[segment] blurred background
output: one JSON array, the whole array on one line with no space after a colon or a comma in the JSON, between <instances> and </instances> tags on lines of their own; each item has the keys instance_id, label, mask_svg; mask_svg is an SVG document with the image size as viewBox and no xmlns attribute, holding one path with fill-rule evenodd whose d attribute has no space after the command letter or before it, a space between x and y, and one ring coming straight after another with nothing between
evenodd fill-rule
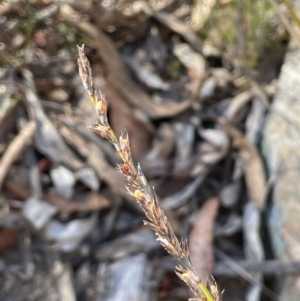
<instances>
[{"instance_id":1,"label":"blurred background","mask_svg":"<svg viewBox=\"0 0 300 301\"><path fill-rule=\"evenodd\" d=\"M119 160L113 146L86 128L98 119L79 77L77 65L77 45L85 44L85 51L91 63L96 87L105 95L109 109L109 122L118 136L126 128L130 137L134 161L140 164L151 186L155 186L160 202L177 236L188 238L192 262L200 278L206 283L213 274L225 301L299 300L300 294L300 185L300 125L299 121L300 111L300 2L288 0L159 0L144 1L108 0L65 1L49 0L9 0L0 2L0 287L0 300L5 301L105 301L120 300L141 301L186 300L193 295L173 271L176 263L156 241L154 233L143 225L144 216L137 204L126 192L125 181L115 168Z\"/></svg>"}]
</instances>

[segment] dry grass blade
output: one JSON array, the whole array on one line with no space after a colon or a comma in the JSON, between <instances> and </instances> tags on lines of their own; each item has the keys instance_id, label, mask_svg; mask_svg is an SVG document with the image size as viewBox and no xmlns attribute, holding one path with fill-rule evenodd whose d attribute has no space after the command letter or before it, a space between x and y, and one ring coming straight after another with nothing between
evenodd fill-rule
<instances>
[{"instance_id":1,"label":"dry grass blade","mask_svg":"<svg viewBox=\"0 0 300 301\"><path fill-rule=\"evenodd\" d=\"M166 250L170 254L181 263L176 268L176 273L180 279L186 283L195 295L195 300L202 301L219 301L221 297L218 291L215 281L212 281L211 285L207 287L198 277L191 263L186 241L184 240L180 243L173 230L164 212L159 205L157 197L154 189L150 187L139 165L137 167L133 164L129 139L127 132L122 133L118 139L109 124L107 117L107 107L106 102L101 92L97 91L95 88L92 76L90 64L84 52L84 46L78 47L79 53L78 63L80 76L85 87L89 95L90 99L96 110L99 120L89 126L90 129L113 144L121 159L122 163L118 165L117 169L127 180L127 187L128 193L134 197L140 205L149 221L143 222L155 231L157 239Z\"/></svg>"}]
</instances>

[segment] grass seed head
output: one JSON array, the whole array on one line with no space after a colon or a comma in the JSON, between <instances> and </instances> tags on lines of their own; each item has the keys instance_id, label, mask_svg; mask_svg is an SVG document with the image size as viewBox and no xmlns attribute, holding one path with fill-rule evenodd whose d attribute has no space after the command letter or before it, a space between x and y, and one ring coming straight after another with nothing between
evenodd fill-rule
<instances>
[{"instance_id":1,"label":"grass seed head","mask_svg":"<svg viewBox=\"0 0 300 301\"><path fill-rule=\"evenodd\" d=\"M139 164L136 169L132 159L130 143L128 134L125 130L118 139L109 124L107 117L107 105L104 97L100 92L96 92L94 85L90 64L84 52L84 46L78 47L79 55L78 63L80 76L84 86L97 113L99 121L90 125L89 129L112 143L123 162L117 166L117 170L126 177L127 181L126 189L138 202L149 220L143 223L153 229L156 235L157 239L166 250L170 254L182 264L182 266L177 266L175 271L179 278L187 284L196 296L192 301L220 301L220 296L214 280L211 285L206 287L199 279L193 268L190 258L186 239L180 243L173 230L164 212L160 206L154 189L151 188Z\"/></svg>"}]
</instances>

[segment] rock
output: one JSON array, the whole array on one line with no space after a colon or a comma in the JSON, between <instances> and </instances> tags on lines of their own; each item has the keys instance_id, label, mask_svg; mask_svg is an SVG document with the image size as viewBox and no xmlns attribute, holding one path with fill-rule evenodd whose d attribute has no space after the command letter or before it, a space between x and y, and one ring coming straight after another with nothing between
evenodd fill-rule
<instances>
[{"instance_id":1,"label":"rock","mask_svg":"<svg viewBox=\"0 0 300 301\"><path fill-rule=\"evenodd\" d=\"M300 58L300 51L295 45L291 44L288 48L282 68L277 89L271 109L265 125L263 139L263 150L269 174L274 183L272 198L272 204L268 214L269 229L274 252L277 257L284 261L300 261L300 234L299 227L300 205L300 191L299 187L300 179L300 171L298 167L300 164ZM278 285L280 300L291 301L298 300L300 293L300 277L290 277L280 279Z\"/></svg>"}]
</instances>

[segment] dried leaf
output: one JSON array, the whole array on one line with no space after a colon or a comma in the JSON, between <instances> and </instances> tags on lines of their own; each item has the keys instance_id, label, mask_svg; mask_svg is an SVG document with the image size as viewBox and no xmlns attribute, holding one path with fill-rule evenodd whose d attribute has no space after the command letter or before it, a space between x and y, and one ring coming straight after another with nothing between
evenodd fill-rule
<instances>
[{"instance_id":1,"label":"dried leaf","mask_svg":"<svg viewBox=\"0 0 300 301\"><path fill-rule=\"evenodd\" d=\"M217 86L217 80L213 75L205 80L204 81L202 85L201 89L199 93L200 100L204 100L213 97L214 94Z\"/></svg>"},{"instance_id":2,"label":"dried leaf","mask_svg":"<svg viewBox=\"0 0 300 301\"><path fill-rule=\"evenodd\" d=\"M81 193L77 193L73 196L71 200L65 198L53 191L43 194L42 199L51 205L58 209L58 211L64 213L68 214L76 212L87 212L98 211L102 209L108 208L110 203L108 199L103 195L97 192L91 192L83 194ZM26 200L31 196L31 192L26 188L15 183L6 181L3 186L5 194L8 193L12 194L12 197L22 200Z\"/></svg>"},{"instance_id":3,"label":"dried leaf","mask_svg":"<svg viewBox=\"0 0 300 301\"><path fill-rule=\"evenodd\" d=\"M170 84L164 81L155 73L145 66L145 67L141 65L133 58L126 58L126 62L133 71L138 79L148 87L152 89L160 90L165 91L170 89Z\"/></svg>"},{"instance_id":4,"label":"dried leaf","mask_svg":"<svg viewBox=\"0 0 300 301\"><path fill-rule=\"evenodd\" d=\"M253 96L253 93L250 91L247 91L243 92L234 97L231 101L228 109L227 112L226 116L228 120L233 120L235 117L238 111L249 102L250 102Z\"/></svg>"},{"instance_id":5,"label":"dried leaf","mask_svg":"<svg viewBox=\"0 0 300 301\"><path fill-rule=\"evenodd\" d=\"M10 167L26 147L31 141L36 129L35 122L31 122L27 124L27 125L15 138L11 143L2 157L0 163L0 189L2 186L2 184L7 173Z\"/></svg>"},{"instance_id":6,"label":"dried leaf","mask_svg":"<svg viewBox=\"0 0 300 301\"><path fill-rule=\"evenodd\" d=\"M62 251L68 252L75 250L79 246L82 241L92 230L96 224L96 215L94 214L88 218L84 219L73 220L68 223L64 224L58 221L54 220L48 223L45 229L46 235L50 238L56 241L59 245Z\"/></svg>"},{"instance_id":7,"label":"dried leaf","mask_svg":"<svg viewBox=\"0 0 300 301\"><path fill-rule=\"evenodd\" d=\"M76 180L74 175L72 171L61 165L57 166L53 166L50 171L50 175L54 186L56 191L61 195L67 198L69 198L73 195L74 191L74 187Z\"/></svg>"},{"instance_id":8,"label":"dried leaf","mask_svg":"<svg viewBox=\"0 0 300 301\"><path fill-rule=\"evenodd\" d=\"M207 168L203 168L202 172L198 174L198 175L191 183L187 184L184 188L177 192L163 199L163 204L164 208L170 209L174 209L182 206L194 195L196 191L199 187L204 181L211 170L210 168L206 167Z\"/></svg>"},{"instance_id":9,"label":"dried leaf","mask_svg":"<svg viewBox=\"0 0 300 301\"><path fill-rule=\"evenodd\" d=\"M213 8L216 3L216 0L197 0L194 5L192 9L191 18L191 26L195 31L199 31L204 25L210 16Z\"/></svg>"},{"instance_id":10,"label":"dried leaf","mask_svg":"<svg viewBox=\"0 0 300 301\"><path fill-rule=\"evenodd\" d=\"M229 146L229 139L227 134L223 130L217 129L202 129L204 130L199 130L199 134L203 137L202 138L209 142L216 147L222 150L227 150Z\"/></svg>"},{"instance_id":11,"label":"dried leaf","mask_svg":"<svg viewBox=\"0 0 300 301\"><path fill-rule=\"evenodd\" d=\"M213 269L214 263L214 253L213 249L214 231L215 220L218 212L219 204L219 197L210 197L203 205L197 217L192 230L190 234L189 243L190 252L191 260L196 271L200 279L205 283L209 280Z\"/></svg>"},{"instance_id":12,"label":"dried leaf","mask_svg":"<svg viewBox=\"0 0 300 301\"><path fill-rule=\"evenodd\" d=\"M93 168L87 167L83 168L79 169L81 170L76 171L75 175L76 179L79 179L85 186L94 191L96 191L99 189L100 185L98 178Z\"/></svg>"},{"instance_id":13,"label":"dried leaf","mask_svg":"<svg viewBox=\"0 0 300 301\"><path fill-rule=\"evenodd\" d=\"M203 80L205 73L205 67L206 63L202 55L192 49L188 44L185 44L181 43L183 44L178 44L174 46L173 53L187 69L191 71L191 75L195 78L202 78Z\"/></svg>"},{"instance_id":14,"label":"dried leaf","mask_svg":"<svg viewBox=\"0 0 300 301\"><path fill-rule=\"evenodd\" d=\"M83 194L81 193L77 193L73 196L71 200L66 199L59 195L53 192L49 192L49 193L44 195L43 197L48 203L57 208L60 212L68 214L76 212L90 212L97 211L108 208L110 204L109 200L103 195L96 192L92 192Z\"/></svg>"},{"instance_id":15,"label":"dried leaf","mask_svg":"<svg viewBox=\"0 0 300 301\"><path fill-rule=\"evenodd\" d=\"M229 133L232 139L233 147L239 148L239 154L243 162L243 166L244 170L247 189L249 199L254 202L254 203L260 210L264 209L266 198L266 177L264 168L262 160L257 149L253 143L246 137L236 128L232 125L227 122L223 119L219 119L219 121Z\"/></svg>"},{"instance_id":16,"label":"dried leaf","mask_svg":"<svg viewBox=\"0 0 300 301\"><path fill-rule=\"evenodd\" d=\"M229 138L226 132L222 130L216 129L199 129L198 131L202 138L208 142L202 142L198 149L199 153L198 158L199 156L199 161L205 164L214 164L224 158L228 151L229 147Z\"/></svg>"},{"instance_id":17,"label":"dried leaf","mask_svg":"<svg viewBox=\"0 0 300 301\"><path fill-rule=\"evenodd\" d=\"M35 141L36 145L40 152L41 152L51 159L53 162L62 163L72 169L75 170L79 169L83 167L83 165L75 155L68 147L57 130L51 122L48 117L43 110L40 101L37 96L33 79L31 72L27 70L23 70L23 74L25 78L26 82L26 101L30 112L32 117L36 124Z\"/></svg>"},{"instance_id":18,"label":"dried leaf","mask_svg":"<svg viewBox=\"0 0 300 301\"><path fill-rule=\"evenodd\" d=\"M198 37L195 33L189 26L170 14L162 11L156 11L158 12L153 12L153 16L160 22L175 32L181 35L194 49L200 53L201 53L202 47L202 43Z\"/></svg>"},{"instance_id":19,"label":"dried leaf","mask_svg":"<svg viewBox=\"0 0 300 301\"><path fill-rule=\"evenodd\" d=\"M131 139L131 143L132 153L133 158L138 161L139 159L145 152L149 148L150 138L149 132L145 126L134 118L132 118L132 108L130 108L123 97L118 93L112 89L109 88L106 93L106 97L110 104L110 123L112 127L117 133L121 133L125 128L130 135Z\"/></svg>"},{"instance_id":20,"label":"dried leaf","mask_svg":"<svg viewBox=\"0 0 300 301\"><path fill-rule=\"evenodd\" d=\"M23 214L26 219L32 224L35 229L40 230L44 227L49 220L54 216L57 211L57 208L41 200L36 199L32 197L25 202L23 209Z\"/></svg>"},{"instance_id":21,"label":"dried leaf","mask_svg":"<svg viewBox=\"0 0 300 301\"><path fill-rule=\"evenodd\" d=\"M149 300L149 294L151 297L151 287L144 284L149 282L149 269L151 269L146 254L140 253L127 258L123 258L113 263L109 264L107 268L103 266L102 270L99 265L98 270L100 274L98 278L100 283L96 284L100 287L103 287L97 300L108 301L120 300L143 301Z\"/></svg>"},{"instance_id":22,"label":"dried leaf","mask_svg":"<svg viewBox=\"0 0 300 301\"><path fill-rule=\"evenodd\" d=\"M143 229L138 231L124 235L106 243L102 244L96 251L96 255L97 259L102 261L115 260L127 257L132 254L149 252L149 251L159 247L159 243L155 240L155 236L151 229Z\"/></svg>"},{"instance_id":23,"label":"dried leaf","mask_svg":"<svg viewBox=\"0 0 300 301\"><path fill-rule=\"evenodd\" d=\"M190 91L191 95L190 97L193 102L193 107L199 109L201 104L197 103L201 87L205 78L206 68L206 63L204 57L199 53L195 51L187 44L183 44L178 44L174 46L173 51L174 54L181 62L187 69L189 75L193 81L190 87Z\"/></svg>"}]
</instances>

